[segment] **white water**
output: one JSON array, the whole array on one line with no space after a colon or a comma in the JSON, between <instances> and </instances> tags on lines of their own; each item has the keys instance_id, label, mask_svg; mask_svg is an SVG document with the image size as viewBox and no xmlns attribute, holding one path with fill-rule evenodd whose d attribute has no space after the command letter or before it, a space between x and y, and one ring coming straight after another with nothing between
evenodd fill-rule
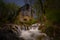
<instances>
[{"instance_id":1,"label":"white water","mask_svg":"<svg viewBox=\"0 0 60 40\"><path fill-rule=\"evenodd\" d=\"M43 36L45 37L41 40L49 40L48 36L44 33L42 33L40 29L39 31L38 29L40 25L41 24L35 23L37 24L33 24L33 25L29 27L29 30L24 30L25 27L23 25L23 29L18 29L20 30L19 33L20 31L20 36L18 37L24 38L26 40L37 40L38 35L39 36Z\"/></svg>"}]
</instances>

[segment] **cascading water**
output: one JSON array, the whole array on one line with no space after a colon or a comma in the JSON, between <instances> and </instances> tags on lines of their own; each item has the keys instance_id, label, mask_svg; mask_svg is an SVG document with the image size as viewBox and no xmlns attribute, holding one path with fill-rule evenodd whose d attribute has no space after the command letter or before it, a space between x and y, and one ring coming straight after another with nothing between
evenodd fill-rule
<instances>
[{"instance_id":1,"label":"cascading water","mask_svg":"<svg viewBox=\"0 0 60 40\"><path fill-rule=\"evenodd\" d=\"M40 25L41 24L35 23L37 24L32 24L32 26L28 27L29 29L28 31L27 28L23 26L20 30L19 28L20 31L17 32L21 32L19 34L20 36L19 37L23 38L25 40L37 40L37 37L40 36L45 36L40 40L50 40L48 36L44 33L42 33L40 29L39 31L38 29Z\"/></svg>"}]
</instances>

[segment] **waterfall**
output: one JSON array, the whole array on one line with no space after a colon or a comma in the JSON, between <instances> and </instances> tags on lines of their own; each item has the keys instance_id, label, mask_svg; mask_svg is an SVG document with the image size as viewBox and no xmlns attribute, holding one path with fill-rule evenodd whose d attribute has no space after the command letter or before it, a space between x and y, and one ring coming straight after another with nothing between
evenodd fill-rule
<instances>
[{"instance_id":1,"label":"waterfall","mask_svg":"<svg viewBox=\"0 0 60 40\"><path fill-rule=\"evenodd\" d=\"M27 28L23 26L22 27L20 30L19 28L20 32L20 36L18 36L26 40L37 40L37 37L40 36L45 36L40 40L50 40L48 36L47 35L47 34L41 32L41 30L38 30L38 29L40 25L41 24L35 23L37 24L32 24L29 28L28 26L29 30L27 30Z\"/></svg>"}]
</instances>

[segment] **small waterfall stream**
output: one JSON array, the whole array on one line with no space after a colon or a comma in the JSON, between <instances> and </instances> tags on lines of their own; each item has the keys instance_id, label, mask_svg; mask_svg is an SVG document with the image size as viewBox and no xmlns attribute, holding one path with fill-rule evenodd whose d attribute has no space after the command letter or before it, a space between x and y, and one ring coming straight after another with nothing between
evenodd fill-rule
<instances>
[{"instance_id":1,"label":"small waterfall stream","mask_svg":"<svg viewBox=\"0 0 60 40\"><path fill-rule=\"evenodd\" d=\"M33 24L29 27L28 28L30 29L25 28L27 27L22 26L21 30L20 27L18 31L20 36L19 37L23 38L25 40L37 40L38 35L40 37L41 36L45 36L40 40L50 40L48 36L47 35L47 34L40 32L42 31L37 29L39 28L40 24L36 23L37 24Z\"/></svg>"}]
</instances>

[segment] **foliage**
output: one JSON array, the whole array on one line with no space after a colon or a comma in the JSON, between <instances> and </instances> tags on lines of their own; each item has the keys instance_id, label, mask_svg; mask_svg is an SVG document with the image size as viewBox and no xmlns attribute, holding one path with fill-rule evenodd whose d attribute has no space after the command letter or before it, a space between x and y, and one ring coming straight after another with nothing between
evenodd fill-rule
<instances>
[{"instance_id":1,"label":"foliage","mask_svg":"<svg viewBox=\"0 0 60 40\"><path fill-rule=\"evenodd\" d=\"M6 4L2 1L0 4L0 16L1 20L0 18L0 24L5 23L11 22L13 20L17 14L17 9L18 11L19 6L18 6L13 3Z\"/></svg>"},{"instance_id":2,"label":"foliage","mask_svg":"<svg viewBox=\"0 0 60 40\"><path fill-rule=\"evenodd\" d=\"M60 17L60 13L59 10L49 10L48 12L48 9L46 15L48 20L53 21L54 21L58 22L60 19L59 15Z\"/></svg>"},{"instance_id":3,"label":"foliage","mask_svg":"<svg viewBox=\"0 0 60 40\"><path fill-rule=\"evenodd\" d=\"M26 22L31 25L37 22L36 21L35 19L34 19L30 20L32 21Z\"/></svg>"},{"instance_id":4,"label":"foliage","mask_svg":"<svg viewBox=\"0 0 60 40\"><path fill-rule=\"evenodd\" d=\"M53 40L59 40L60 35L58 38L57 34L58 36L60 32L59 31L60 19L60 12L59 8L60 10L58 3L59 5L59 0L55 1L57 0L49 0L45 3L47 3L47 7L45 11L46 11L46 14L45 14L47 18L48 21L46 26L48 26L48 28L46 28L46 32L49 36L53 37ZM57 32L55 31L58 30ZM55 37L54 35L55 33ZM56 4L57 4L57 5L56 6Z\"/></svg>"}]
</instances>

